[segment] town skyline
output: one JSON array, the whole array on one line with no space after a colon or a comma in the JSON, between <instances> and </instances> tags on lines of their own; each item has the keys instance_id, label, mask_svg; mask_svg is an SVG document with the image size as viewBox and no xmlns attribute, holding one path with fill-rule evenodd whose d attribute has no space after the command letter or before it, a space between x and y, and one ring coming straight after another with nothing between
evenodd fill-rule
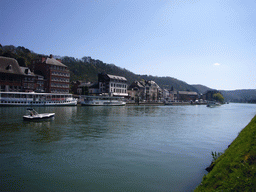
<instances>
[{"instance_id":1,"label":"town skyline","mask_svg":"<svg viewBox=\"0 0 256 192\"><path fill-rule=\"evenodd\" d=\"M133 1L106 1L102 2L94 1L79 1L68 3L59 1L49 2L44 1L39 3L27 1L20 2L4 0L0 10L3 21L1 28L0 44L4 45L24 46L38 54L68 56L78 58L85 56L90 56L95 59L124 68L136 74L173 77L190 84L199 84L219 90L256 89L255 71L256 69L254 52L255 48L255 23L253 19L255 15L254 9L256 2L252 1L237 1L233 2L213 1L204 2L195 0L166 2L160 1L137 2Z\"/></svg>"}]
</instances>

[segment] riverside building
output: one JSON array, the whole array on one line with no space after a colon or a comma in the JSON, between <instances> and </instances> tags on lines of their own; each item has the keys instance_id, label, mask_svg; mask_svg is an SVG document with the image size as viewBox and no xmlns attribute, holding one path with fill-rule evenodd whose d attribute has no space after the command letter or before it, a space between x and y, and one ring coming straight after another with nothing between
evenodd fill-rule
<instances>
[{"instance_id":1,"label":"riverside building","mask_svg":"<svg viewBox=\"0 0 256 192\"><path fill-rule=\"evenodd\" d=\"M49 56L51 57L44 58L46 57L42 57L38 59L32 61L31 70L35 73L40 75L43 76L46 81L44 85L45 91L45 92L52 93L69 93L69 85L70 73L66 65L62 64L60 60L54 59L52 55Z\"/></svg>"},{"instance_id":2,"label":"riverside building","mask_svg":"<svg viewBox=\"0 0 256 192\"><path fill-rule=\"evenodd\" d=\"M127 80L125 77L113 75L103 73L99 73L101 74L98 74L99 92L102 94L106 94L112 96L119 96L124 97L128 96L127 89Z\"/></svg>"}]
</instances>

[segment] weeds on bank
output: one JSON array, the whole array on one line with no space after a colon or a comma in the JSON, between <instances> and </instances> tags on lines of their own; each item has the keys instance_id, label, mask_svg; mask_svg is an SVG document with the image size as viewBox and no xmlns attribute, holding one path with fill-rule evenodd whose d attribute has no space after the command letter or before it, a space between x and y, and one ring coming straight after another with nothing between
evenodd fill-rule
<instances>
[{"instance_id":1,"label":"weeds on bank","mask_svg":"<svg viewBox=\"0 0 256 192\"><path fill-rule=\"evenodd\" d=\"M214 162L224 153L218 152L217 154L216 150L214 153L213 150L211 154L213 159L212 162Z\"/></svg>"}]
</instances>

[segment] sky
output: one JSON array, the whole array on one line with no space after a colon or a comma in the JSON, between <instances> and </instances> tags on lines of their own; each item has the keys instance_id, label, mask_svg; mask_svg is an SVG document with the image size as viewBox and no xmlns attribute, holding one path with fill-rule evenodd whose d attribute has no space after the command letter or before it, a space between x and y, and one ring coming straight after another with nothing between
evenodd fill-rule
<instances>
[{"instance_id":1,"label":"sky","mask_svg":"<svg viewBox=\"0 0 256 192\"><path fill-rule=\"evenodd\" d=\"M68 56L80 59L86 55L109 64L114 64L119 67L124 68L136 74L157 76L162 77L169 76L184 81L189 84L200 84L212 88L222 90L249 89L256 89L256 0L250 0L74 0L70 1L56 0L1 0L0 13L0 44L5 45L23 46L36 53L49 55Z\"/></svg>"}]
</instances>

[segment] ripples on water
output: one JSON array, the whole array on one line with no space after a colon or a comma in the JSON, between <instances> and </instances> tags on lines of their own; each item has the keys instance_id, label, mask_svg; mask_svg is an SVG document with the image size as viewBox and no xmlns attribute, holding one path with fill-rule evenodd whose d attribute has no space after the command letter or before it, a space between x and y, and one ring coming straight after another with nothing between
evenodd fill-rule
<instances>
[{"instance_id":1,"label":"ripples on water","mask_svg":"<svg viewBox=\"0 0 256 192\"><path fill-rule=\"evenodd\" d=\"M47 107L36 108L40 113L47 112L56 112L55 120L35 122L23 122L22 117L26 109L22 107L1 107L0 134L1 184L0 189L4 190L19 191L191 191L201 182L203 175L207 173L204 169L211 161L211 151L223 152L237 135L249 122L256 113L255 104L231 104L213 108L208 108L204 106L137 106L111 107Z\"/></svg>"}]
</instances>

